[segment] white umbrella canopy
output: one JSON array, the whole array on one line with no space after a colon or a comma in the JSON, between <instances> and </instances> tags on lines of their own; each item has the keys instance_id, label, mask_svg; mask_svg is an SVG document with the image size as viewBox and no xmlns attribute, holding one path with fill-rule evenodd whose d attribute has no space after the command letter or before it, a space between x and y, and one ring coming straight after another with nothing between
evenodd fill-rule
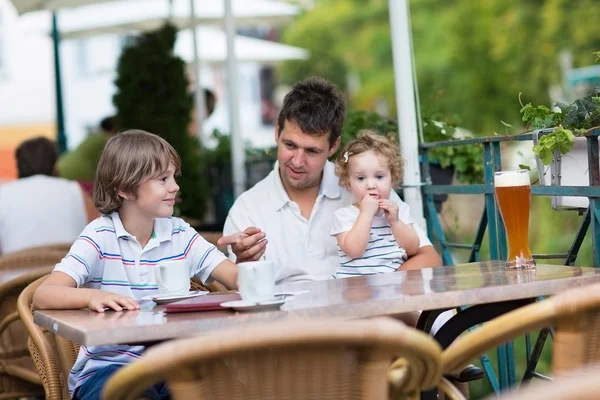
<instances>
[{"instance_id":1,"label":"white umbrella canopy","mask_svg":"<svg viewBox=\"0 0 600 400\"><path fill-rule=\"evenodd\" d=\"M52 18L52 32L56 73L55 80L57 99L57 124L58 138L62 148L66 148L66 136L64 130L64 115L62 109L62 92L60 74L59 40L100 34L150 30L160 27L167 18L180 29L192 28L200 24L225 22L227 34L224 40L218 40L221 45L209 47L214 52L216 48L229 49L228 54L213 54L213 59L218 60L225 58L230 79L230 103L235 103L237 96L234 80L235 60L239 52L246 51L246 59L262 62L275 62L275 54L279 52L279 59L303 59L308 57L308 53L296 48L266 42L261 44L250 38L241 39L244 43L235 43L235 24L275 24L289 21L300 12L299 7L290 4L269 0L228 0L218 1L188 0L135 0L119 1L117 9L115 0L92 0L11 0L19 14L36 11L66 9L61 12L61 34L59 34L56 13ZM195 28L192 34L192 49L196 79L196 95L199 113L198 124L199 131L203 113L201 86L199 80L199 60L205 57L210 58L210 54L198 54L205 52L204 46L198 46ZM239 136L239 117L232 111L232 153L236 150L234 144L242 141L233 139ZM234 164L234 180L236 189L243 187L245 180L245 171L237 171ZM238 105L232 104L231 107L234 111ZM201 10L199 15L195 10Z\"/></svg>"},{"instance_id":2,"label":"white umbrella canopy","mask_svg":"<svg viewBox=\"0 0 600 400\"><path fill-rule=\"evenodd\" d=\"M10 0L19 14L22 14L35 11L47 10L52 11L65 8L70 8L82 6L95 3L110 1L116 1L114 0Z\"/></svg>"},{"instance_id":3,"label":"white umbrella canopy","mask_svg":"<svg viewBox=\"0 0 600 400\"><path fill-rule=\"evenodd\" d=\"M162 26L167 18L180 29L184 29L201 24L222 24L224 17L224 6L222 1L215 1L195 0L195 19L190 18L191 12L189 0L175 0L171 9L167 0L127 0L118 2L118 9L114 2L100 3L81 8L65 10L60 13L61 39L79 38L110 33L120 33L134 31L145 31L157 29ZM298 6L271 0L232 0L232 7L233 15L237 26L250 26L264 24L277 25L289 22L300 12Z\"/></svg>"},{"instance_id":4,"label":"white umbrella canopy","mask_svg":"<svg viewBox=\"0 0 600 400\"><path fill-rule=\"evenodd\" d=\"M288 60L297 60L308 59L310 55L308 51L300 48L260 39L237 35L234 38L235 60L239 62L255 62L261 64L270 64ZM226 33L216 27L203 26L196 29L199 44L197 48L199 58L205 63L219 64L225 62L227 58ZM179 32L174 52L188 62L192 62L194 58L191 32L188 30Z\"/></svg>"}]
</instances>

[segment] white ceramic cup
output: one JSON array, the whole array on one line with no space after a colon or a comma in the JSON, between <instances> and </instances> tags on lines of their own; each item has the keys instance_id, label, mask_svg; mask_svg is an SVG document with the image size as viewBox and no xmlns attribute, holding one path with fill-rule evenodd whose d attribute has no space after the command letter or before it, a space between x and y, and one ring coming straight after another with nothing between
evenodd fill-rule
<instances>
[{"instance_id":1,"label":"white ceramic cup","mask_svg":"<svg viewBox=\"0 0 600 400\"><path fill-rule=\"evenodd\" d=\"M239 292L243 300L258 303L258 302L270 300L274 298L275 286L275 270L273 262L264 260L259 261L245 262L237 264L238 272L238 286Z\"/></svg>"},{"instance_id":2,"label":"white ceramic cup","mask_svg":"<svg viewBox=\"0 0 600 400\"><path fill-rule=\"evenodd\" d=\"M155 279L158 286L159 292L162 295L187 295L190 290L190 272L189 265L186 260L177 260L175 261L168 261L157 263L155 270Z\"/></svg>"}]
</instances>

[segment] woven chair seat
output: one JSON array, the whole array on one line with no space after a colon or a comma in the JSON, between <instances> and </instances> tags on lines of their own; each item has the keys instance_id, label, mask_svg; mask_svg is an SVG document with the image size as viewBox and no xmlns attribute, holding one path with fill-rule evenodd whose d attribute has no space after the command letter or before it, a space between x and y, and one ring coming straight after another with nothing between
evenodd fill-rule
<instances>
[{"instance_id":1,"label":"woven chair seat","mask_svg":"<svg viewBox=\"0 0 600 400\"><path fill-rule=\"evenodd\" d=\"M573 372L581 368L596 369L600 375L600 350L600 284L593 284L565 291L549 298L502 315L465 334L452 343L443 353L442 359L444 375L461 369L478 357L500 345L526 334L543 328L554 327L554 332L552 369L554 378L573 376ZM459 400L463 397L453 397Z\"/></svg>"},{"instance_id":2,"label":"woven chair seat","mask_svg":"<svg viewBox=\"0 0 600 400\"><path fill-rule=\"evenodd\" d=\"M0 257L0 270L9 270L16 269L25 271L22 275L7 282L0 282L0 399L39 396L45 394L40 379L31 358L27 342L28 334L17 312L17 299L21 292L27 285L40 276L48 274L56 263L64 257L68 250L67 245L54 245L28 249L6 255Z\"/></svg>"},{"instance_id":3,"label":"woven chair seat","mask_svg":"<svg viewBox=\"0 0 600 400\"><path fill-rule=\"evenodd\" d=\"M167 381L173 400L200 399L256 400L343 399L370 400L387 399L389 394L387 371L393 359L399 356L407 360L407 375L399 389L400 399L417 399L420 390L435 387L441 379L439 359L442 350L432 338L395 320L382 318L369 320L347 321L325 320L300 320L292 322L267 324L245 329L243 333L238 330L231 330L194 338L173 340L148 349L142 358L119 370L107 383L102 394L103 400L136 400L144 389L158 382Z\"/></svg>"}]
</instances>

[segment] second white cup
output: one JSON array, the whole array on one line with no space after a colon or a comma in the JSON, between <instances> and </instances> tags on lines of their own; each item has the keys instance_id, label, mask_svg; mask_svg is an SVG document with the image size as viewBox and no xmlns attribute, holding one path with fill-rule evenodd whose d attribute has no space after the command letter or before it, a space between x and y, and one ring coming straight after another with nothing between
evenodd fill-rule
<instances>
[{"instance_id":1,"label":"second white cup","mask_svg":"<svg viewBox=\"0 0 600 400\"><path fill-rule=\"evenodd\" d=\"M178 260L176 261L168 261L157 264L155 268L155 278L160 294L163 295L183 296L188 294L190 289L190 271L188 262L185 260Z\"/></svg>"},{"instance_id":2,"label":"second white cup","mask_svg":"<svg viewBox=\"0 0 600 400\"><path fill-rule=\"evenodd\" d=\"M270 300L274 298L275 284L275 270L273 262L264 260L263 261L245 262L237 264L238 272L238 284L239 292L243 300L257 303Z\"/></svg>"}]
</instances>

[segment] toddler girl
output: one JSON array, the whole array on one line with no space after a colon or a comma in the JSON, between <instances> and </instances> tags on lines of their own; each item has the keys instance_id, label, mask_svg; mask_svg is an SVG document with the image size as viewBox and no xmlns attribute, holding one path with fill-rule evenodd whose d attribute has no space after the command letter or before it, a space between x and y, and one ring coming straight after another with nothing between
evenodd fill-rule
<instances>
[{"instance_id":1,"label":"toddler girl","mask_svg":"<svg viewBox=\"0 0 600 400\"><path fill-rule=\"evenodd\" d=\"M334 278L392 272L397 271L408 257L416 253L419 247L419 238L412 225L414 221L399 217L399 205L389 199L391 190L400 184L402 173L402 163L399 146L386 137L367 130L359 131L358 137L344 146L336 161L336 174L340 179L340 185L353 192L355 200L353 205L337 210L335 214L331 235L337 238L340 260Z\"/></svg>"}]
</instances>

